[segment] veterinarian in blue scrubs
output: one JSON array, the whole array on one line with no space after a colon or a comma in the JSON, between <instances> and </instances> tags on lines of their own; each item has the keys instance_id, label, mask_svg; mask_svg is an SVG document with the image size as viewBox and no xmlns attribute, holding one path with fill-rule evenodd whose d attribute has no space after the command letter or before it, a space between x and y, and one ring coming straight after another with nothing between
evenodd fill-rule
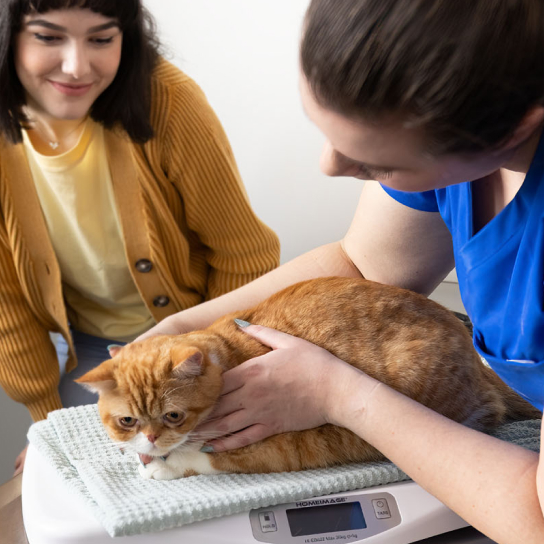
<instances>
[{"instance_id":1,"label":"veterinarian in blue scrubs","mask_svg":"<svg viewBox=\"0 0 544 544\"><path fill-rule=\"evenodd\" d=\"M544 402L544 151L544 2L533 0L341 0L312 0L305 20L301 48L301 97L306 113L328 139L320 162L324 172L333 176L349 176L367 180L354 219L343 240L313 250L240 289L164 320L152 332L182 332L203 327L227 312L252 305L288 285L311 277L332 275L361 277L429 294L456 265L463 301L474 326L474 346L503 380L541 410ZM253 324L243 330L274 350L226 373L222 399L205 430L225 435L207 446L217 452L245 445L279 432L304 429L331 423L349 428L380 450L418 483L495 542L520 544L544 543L544 465L538 454L454 423L371 378L309 342Z\"/></svg>"},{"instance_id":2,"label":"veterinarian in blue scrubs","mask_svg":"<svg viewBox=\"0 0 544 544\"><path fill-rule=\"evenodd\" d=\"M439 212L452 235L456 267L464 305L475 326L474 343L477 350L504 381L542 412L544 403L544 146L544 138L541 138L533 161L522 185L514 197L492 221L479 231L475 230L473 215L473 182L468 182L422 193L406 193L383 187L385 191L397 201L416 210Z\"/></svg>"}]
</instances>

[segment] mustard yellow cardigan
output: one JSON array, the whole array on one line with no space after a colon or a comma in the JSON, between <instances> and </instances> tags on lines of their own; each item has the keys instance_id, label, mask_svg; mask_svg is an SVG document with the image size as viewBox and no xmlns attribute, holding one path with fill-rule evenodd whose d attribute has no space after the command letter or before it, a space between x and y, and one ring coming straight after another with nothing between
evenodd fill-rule
<instances>
[{"instance_id":1,"label":"mustard yellow cardigan","mask_svg":"<svg viewBox=\"0 0 544 544\"><path fill-rule=\"evenodd\" d=\"M221 126L198 86L170 63L162 60L155 71L152 86L153 105L151 118L156 136L144 145L134 144L122 130L105 130L105 136L114 192L123 230L126 256L132 275L143 300L157 321L177 312L238 287L277 266L279 259L279 243L276 235L257 218L251 208L240 178L230 146ZM68 371L77 365L63 298L62 279L22 144L10 144L0 136L0 383L11 398L26 405L34 421L45 418L48 412L62 407L58 392L59 368L55 350L48 333L54 331L61 333L69 345Z\"/></svg>"}]
</instances>

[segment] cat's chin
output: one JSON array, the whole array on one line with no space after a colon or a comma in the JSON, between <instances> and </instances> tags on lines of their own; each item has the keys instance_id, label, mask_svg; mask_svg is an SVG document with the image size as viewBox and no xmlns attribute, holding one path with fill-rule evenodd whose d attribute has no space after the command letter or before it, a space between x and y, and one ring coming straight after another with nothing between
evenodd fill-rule
<instances>
[{"instance_id":1,"label":"cat's chin","mask_svg":"<svg viewBox=\"0 0 544 544\"><path fill-rule=\"evenodd\" d=\"M154 448L155 452L135 452L139 459L141 467L145 467L153 462L157 460L166 461L173 452L175 457L181 457L199 452L200 448L200 444L190 443L192 444L186 444L182 443L167 450L163 450L162 448Z\"/></svg>"},{"instance_id":2,"label":"cat's chin","mask_svg":"<svg viewBox=\"0 0 544 544\"><path fill-rule=\"evenodd\" d=\"M153 461L158 458L159 458L165 461L168 456L167 455L163 456L153 456L145 454L139 453L138 456L141 464L145 466L149 464Z\"/></svg>"}]
</instances>

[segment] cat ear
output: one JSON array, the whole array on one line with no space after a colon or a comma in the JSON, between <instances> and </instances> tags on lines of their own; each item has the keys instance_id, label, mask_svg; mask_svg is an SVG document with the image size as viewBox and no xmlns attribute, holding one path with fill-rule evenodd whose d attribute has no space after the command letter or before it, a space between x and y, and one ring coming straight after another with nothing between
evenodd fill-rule
<instances>
[{"instance_id":1,"label":"cat ear","mask_svg":"<svg viewBox=\"0 0 544 544\"><path fill-rule=\"evenodd\" d=\"M175 354L173 358L174 365L173 370L174 377L180 379L190 377L195 377L201 375L203 371L203 355L201 351L196 348L190 348L192 349L187 349L180 353Z\"/></svg>"},{"instance_id":2,"label":"cat ear","mask_svg":"<svg viewBox=\"0 0 544 544\"><path fill-rule=\"evenodd\" d=\"M110 359L105 361L79 378L74 381L82 385L87 389L93 392L100 394L114 389L116 385L116 381L114 377L114 371L117 365L112 359Z\"/></svg>"}]
</instances>

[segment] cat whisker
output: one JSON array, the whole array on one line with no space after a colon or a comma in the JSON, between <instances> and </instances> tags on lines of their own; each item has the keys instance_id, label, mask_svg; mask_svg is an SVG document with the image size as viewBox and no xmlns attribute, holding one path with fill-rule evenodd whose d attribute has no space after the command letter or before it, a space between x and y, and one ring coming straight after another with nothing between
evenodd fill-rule
<instances>
[{"instance_id":1,"label":"cat whisker","mask_svg":"<svg viewBox=\"0 0 544 544\"><path fill-rule=\"evenodd\" d=\"M223 438L233 436L237 433L228 433L218 432L208 431L210 432L200 433L193 437L189 437L186 443L190 443L203 442L219 438Z\"/></svg>"},{"instance_id":2,"label":"cat whisker","mask_svg":"<svg viewBox=\"0 0 544 544\"><path fill-rule=\"evenodd\" d=\"M195 438L203 438L213 436L223 436L225 433L221 431L197 431L188 436L190 439Z\"/></svg>"},{"instance_id":3,"label":"cat whisker","mask_svg":"<svg viewBox=\"0 0 544 544\"><path fill-rule=\"evenodd\" d=\"M211 423L220 419L224 417L224 415L220 415L222 416L214 416L208 417L205 421L205 423Z\"/></svg>"},{"instance_id":4,"label":"cat whisker","mask_svg":"<svg viewBox=\"0 0 544 544\"><path fill-rule=\"evenodd\" d=\"M179 397L179 395L176 395L177 392L184 389L188 389L186 384L182 384L178 386L177 387L168 389L164 391L160 398L161 401L167 401L171 399L169 398L175 397Z\"/></svg>"}]
</instances>

